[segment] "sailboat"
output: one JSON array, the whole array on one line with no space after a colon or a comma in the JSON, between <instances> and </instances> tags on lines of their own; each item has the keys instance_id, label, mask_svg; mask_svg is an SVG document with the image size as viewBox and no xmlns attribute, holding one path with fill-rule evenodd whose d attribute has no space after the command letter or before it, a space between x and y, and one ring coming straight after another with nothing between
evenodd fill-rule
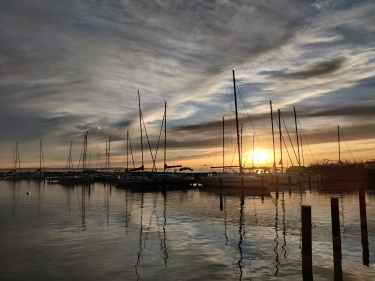
<instances>
[{"instance_id":1,"label":"sailboat","mask_svg":"<svg viewBox=\"0 0 375 281\"><path fill-rule=\"evenodd\" d=\"M120 187L124 186L137 187L143 187L147 185L149 185L154 182L154 181L148 178L144 175L144 165L143 150L142 117L142 113L140 103L140 99L139 90L138 92L139 117L140 135L141 139L140 144L141 142L141 166L137 168L129 169L127 163L126 173L125 175L120 177L117 181L117 186ZM128 148L129 138L129 132L127 132L127 146ZM137 171L141 171L141 175L137 174L132 174L132 172L136 172Z\"/></svg>"},{"instance_id":2,"label":"sailboat","mask_svg":"<svg viewBox=\"0 0 375 281\"><path fill-rule=\"evenodd\" d=\"M237 97L236 93L235 74L234 70L232 70L233 78L234 97L235 107L236 126L237 134L237 141L238 161L239 173L222 173L210 174L206 177L202 177L199 182L201 184L206 187L235 187L258 188L262 188L266 186L266 182L262 182L264 180L253 175L245 175L243 171L241 153L240 138L238 122Z\"/></svg>"},{"instance_id":3,"label":"sailboat","mask_svg":"<svg viewBox=\"0 0 375 281\"><path fill-rule=\"evenodd\" d=\"M17 180L21 179L21 176L19 172L17 172L17 167L18 165L18 170L20 170L20 163L18 146L18 142L16 142L16 144L13 157L14 159L14 168L10 170L10 171L6 173L5 178L7 180Z\"/></svg>"},{"instance_id":4,"label":"sailboat","mask_svg":"<svg viewBox=\"0 0 375 281\"><path fill-rule=\"evenodd\" d=\"M45 175L42 171L42 162L43 158L42 143L42 139L40 139L40 165L39 169L38 169L31 173L30 178L33 179L42 180L40 179L45 179Z\"/></svg>"},{"instance_id":5,"label":"sailboat","mask_svg":"<svg viewBox=\"0 0 375 281\"><path fill-rule=\"evenodd\" d=\"M66 167L68 171L59 177L58 180L59 183L66 183L70 184L71 183L75 183L79 182L81 177L72 171L71 169L73 169L72 154L72 149L73 141L71 141L68 159L67 158L67 163Z\"/></svg>"},{"instance_id":6,"label":"sailboat","mask_svg":"<svg viewBox=\"0 0 375 281\"><path fill-rule=\"evenodd\" d=\"M362 174L357 171L357 165L354 163L346 163L341 160L340 137L340 128L338 125L337 129L338 145L338 161L329 160L325 159L323 163L315 166L317 172L323 176L327 180L351 180L362 179Z\"/></svg>"},{"instance_id":7,"label":"sailboat","mask_svg":"<svg viewBox=\"0 0 375 281\"><path fill-rule=\"evenodd\" d=\"M167 142L166 127L167 129L167 102L165 102L164 119L164 169L163 173L159 174L158 173L157 180L163 184L179 184L183 182L183 178L179 175L172 173L167 173L166 170L169 169L176 168L180 168L183 166L181 165L172 165L170 166L166 164Z\"/></svg>"},{"instance_id":8,"label":"sailboat","mask_svg":"<svg viewBox=\"0 0 375 281\"><path fill-rule=\"evenodd\" d=\"M263 177L268 179L270 184L284 185L287 184L297 184L299 181L299 175L294 175L287 173L283 173L283 168L280 170L277 169L276 162L275 135L274 137L274 125L273 120L274 118L273 113L272 102L270 99L269 104L270 102L271 123L272 133L273 153L273 157L274 159L272 169L269 169L270 173L263 173L261 174ZM280 110L279 113L279 124L280 146L280 152L281 158L280 162L282 165L282 138L281 134L280 117Z\"/></svg>"},{"instance_id":9,"label":"sailboat","mask_svg":"<svg viewBox=\"0 0 375 281\"><path fill-rule=\"evenodd\" d=\"M304 163L301 163L300 151L300 147L301 147L302 157L303 160L303 153L302 136L303 135L298 133L297 118L297 116L295 107L293 107L295 124L296 139L297 145L297 158L298 166L291 166L286 169L286 174L287 174L295 178L297 177L299 182L300 183L309 183L313 182L317 183L321 181L321 177L320 175L309 170L304 166ZM279 124L280 122L280 109L279 111ZM300 134L300 141L298 136L299 136ZM279 128L281 129L280 125Z\"/></svg>"}]
</instances>

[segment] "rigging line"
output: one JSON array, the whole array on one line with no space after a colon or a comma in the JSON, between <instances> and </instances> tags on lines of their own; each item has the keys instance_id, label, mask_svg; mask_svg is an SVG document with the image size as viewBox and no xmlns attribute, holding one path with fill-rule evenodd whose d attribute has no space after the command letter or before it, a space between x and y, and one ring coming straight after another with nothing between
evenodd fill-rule
<instances>
[{"instance_id":1,"label":"rigging line","mask_svg":"<svg viewBox=\"0 0 375 281\"><path fill-rule=\"evenodd\" d=\"M263 150L263 148L257 134L255 133L255 129L250 117L250 116L247 109L242 97L242 96L237 86L237 92L239 95L241 99L242 103L244 107L249 121L254 132L255 137L261 150ZM267 165L268 167L269 165L269 164L267 160L265 160L265 161Z\"/></svg>"},{"instance_id":2,"label":"rigging line","mask_svg":"<svg viewBox=\"0 0 375 281\"><path fill-rule=\"evenodd\" d=\"M154 168L154 166L156 171L155 163L155 159L154 159L150 143L147 132L145 124L143 117L143 114L141 114L141 118L143 123L143 125L145 132L149 148L150 151L153 164L153 168Z\"/></svg>"},{"instance_id":3,"label":"rigging line","mask_svg":"<svg viewBox=\"0 0 375 281\"><path fill-rule=\"evenodd\" d=\"M134 157L132 149L131 140L130 135L129 138L129 146L131 154L133 166L134 169L135 167Z\"/></svg>"},{"instance_id":4,"label":"rigging line","mask_svg":"<svg viewBox=\"0 0 375 281\"><path fill-rule=\"evenodd\" d=\"M313 160L314 163L316 161L314 157L311 149L305 134L301 124L297 116L298 125L299 124L300 126L299 127L302 132L303 135L308 148L310 153Z\"/></svg>"},{"instance_id":5,"label":"rigging line","mask_svg":"<svg viewBox=\"0 0 375 281\"><path fill-rule=\"evenodd\" d=\"M84 144L83 144L81 149L80 160L79 158L78 169L77 167L78 171L80 169L80 165L83 154L84 146Z\"/></svg>"},{"instance_id":6,"label":"rigging line","mask_svg":"<svg viewBox=\"0 0 375 281\"><path fill-rule=\"evenodd\" d=\"M156 162L157 154L159 147L161 137L162 133L163 127L165 116L164 114L163 117L162 122L160 130L159 137L156 150L155 155L155 157L153 161L154 162L153 165L153 169L154 167L156 172Z\"/></svg>"},{"instance_id":7,"label":"rigging line","mask_svg":"<svg viewBox=\"0 0 375 281\"><path fill-rule=\"evenodd\" d=\"M352 158L353 162L355 162L355 160L348 145L343 133L341 129L340 132L345 141L345 143L349 151Z\"/></svg>"},{"instance_id":8,"label":"rigging line","mask_svg":"<svg viewBox=\"0 0 375 281\"><path fill-rule=\"evenodd\" d=\"M289 150L288 151L287 146L284 138L282 134L281 137L281 138L284 145L286 151L288 155L288 157L291 163L291 166L293 166L293 162L290 155ZM275 118L277 125L280 128L281 127L278 121L278 117L277 119L275 115L272 116ZM290 140L290 138L289 133L287 129L287 133L289 137ZM282 114L280 110L280 114L282 118ZM284 124L286 128L285 121L284 123ZM284 122L284 119L283 120Z\"/></svg>"},{"instance_id":9,"label":"rigging line","mask_svg":"<svg viewBox=\"0 0 375 281\"><path fill-rule=\"evenodd\" d=\"M282 114L281 112L281 117L283 121L284 126L287 132L287 134L289 138L289 140L291 144L295 157L297 158L297 156L296 152L294 148L293 142L292 141L288 130L284 119ZM291 158L288 151L289 150L287 150L289 158L290 158L291 164L292 162ZM285 145L286 147L286 144Z\"/></svg>"}]
</instances>

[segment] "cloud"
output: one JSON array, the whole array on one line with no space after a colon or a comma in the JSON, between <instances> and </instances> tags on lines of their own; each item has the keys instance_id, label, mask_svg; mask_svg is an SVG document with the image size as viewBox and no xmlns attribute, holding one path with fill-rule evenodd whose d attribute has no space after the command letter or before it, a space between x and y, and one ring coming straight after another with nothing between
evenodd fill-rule
<instances>
[{"instance_id":1,"label":"cloud","mask_svg":"<svg viewBox=\"0 0 375 281\"><path fill-rule=\"evenodd\" d=\"M306 69L304 70L286 72L278 74L274 74L273 77L277 78L290 79L308 79L317 77L334 73L335 72L341 68L345 60L344 58L339 58L329 61L328 61L316 63L314 65L306 67Z\"/></svg>"},{"instance_id":2,"label":"cloud","mask_svg":"<svg viewBox=\"0 0 375 281\"><path fill-rule=\"evenodd\" d=\"M0 33L0 79L1 126L8 132L0 141L1 147L7 147L16 140L32 141L41 137L50 139L56 151L66 147L70 140L80 144L84 133L88 130L91 143L104 143L112 135L115 153L121 154L127 130L131 131L132 139L138 135L138 89L141 97L141 107L148 134L154 145L159 134L164 112L164 102L167 101L168 126L178 130L180 145L195 154L194 147L206 149L216 137L222 116L231 121L233 108L232 103L226 96L232 93L232 69L236 70L241 122L249 122L246 113L250 115L256 129L269 122L269 100L274 100L275 107L302 109L313 125L322 121L320 116L329 115L339 123L369 115L373 105L372 92L374 72L374 3L358 0L355 5L348 1L319 1L312 4L308 1L230 1L226 0L208 1L70 1L36 1L20 4L15 1L5 0L1 2Z\"/></svg>"}]
</instances>

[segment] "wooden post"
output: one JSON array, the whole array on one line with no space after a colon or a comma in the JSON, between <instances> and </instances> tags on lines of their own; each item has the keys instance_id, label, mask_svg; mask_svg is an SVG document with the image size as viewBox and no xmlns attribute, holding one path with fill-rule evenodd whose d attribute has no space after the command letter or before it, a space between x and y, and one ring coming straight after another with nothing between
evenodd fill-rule
<instances>
[{"instance_id":1,"label":"wooden post","mask_svg":"<svg viewBox=\"0 0 375 281\"><path fill-rule=\"evenodd\" d=\"M369 266L369 253L368 238L367 219L366 208L365 195L365 191L363 187L359 187L359 198L360 210L361 230L361 240L363 251L363 264Z\"/></svg>"},{"instance_id":2,"label":"wooden post","mask_svg":"<svg viewBox=\"0 0 375 281\"><path fill-rule=\"evenodd\" d=\"M341 263L342 259L341 244L340 225L339 212L339 203L338 198L331 198L331 207L332 229L332 236L333 246L334 268L334 280L342 280L342 267Z\"/></svg>"},{"instance_id":3,"label":"wooden post","mask_svg":"<svg viewBox=\"0 0 375 281\"><path fill-rule=\"evenodd\" d=\"M302 220L302 263L303 279L304 281L308 281L313 280L312 267L312 234L311 211L311 206L303 205L301 206Z\"/></svg>"}]
</instances>

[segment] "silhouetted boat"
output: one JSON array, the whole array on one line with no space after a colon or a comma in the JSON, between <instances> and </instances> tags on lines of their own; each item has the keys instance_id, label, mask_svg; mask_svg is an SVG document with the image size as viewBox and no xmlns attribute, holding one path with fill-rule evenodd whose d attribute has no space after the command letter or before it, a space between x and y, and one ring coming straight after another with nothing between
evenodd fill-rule
<instances>
[{"instance_id":1,"label":"silhouetted boat","mask_svg":"<svg viewBox=\"0 0 375 281\"><path fill-rule=\"evenodd\" d=\"M253 175L245 175L243 171L241 153L240 138L238 122L238 118L237 99L236 92L235 75L234 70L232 70L233 78L234 97L235 107L236 124L237 134L237 141L238 161L239 173L211 173L206 177L200 178L199 183L207 187L234 187L257 188L262 188L266 186L266 184L263 179Z\"/></svg>"},{"instance_id":2,"label":"silhouetted boat","mask_svg":"<svg viewBox=\"0 0 375 281\"><path fill-rule=\"evenodd\" d=\"M14 168L5 174L5 179L8 180L19 180L21 179L21 175L18 171L17 173L17 167L19 171L20 169L20 162L18 146L18 142L16 142L16 146L15 146L13 158L14 160Z\"/></svg>"}]
</instances>

